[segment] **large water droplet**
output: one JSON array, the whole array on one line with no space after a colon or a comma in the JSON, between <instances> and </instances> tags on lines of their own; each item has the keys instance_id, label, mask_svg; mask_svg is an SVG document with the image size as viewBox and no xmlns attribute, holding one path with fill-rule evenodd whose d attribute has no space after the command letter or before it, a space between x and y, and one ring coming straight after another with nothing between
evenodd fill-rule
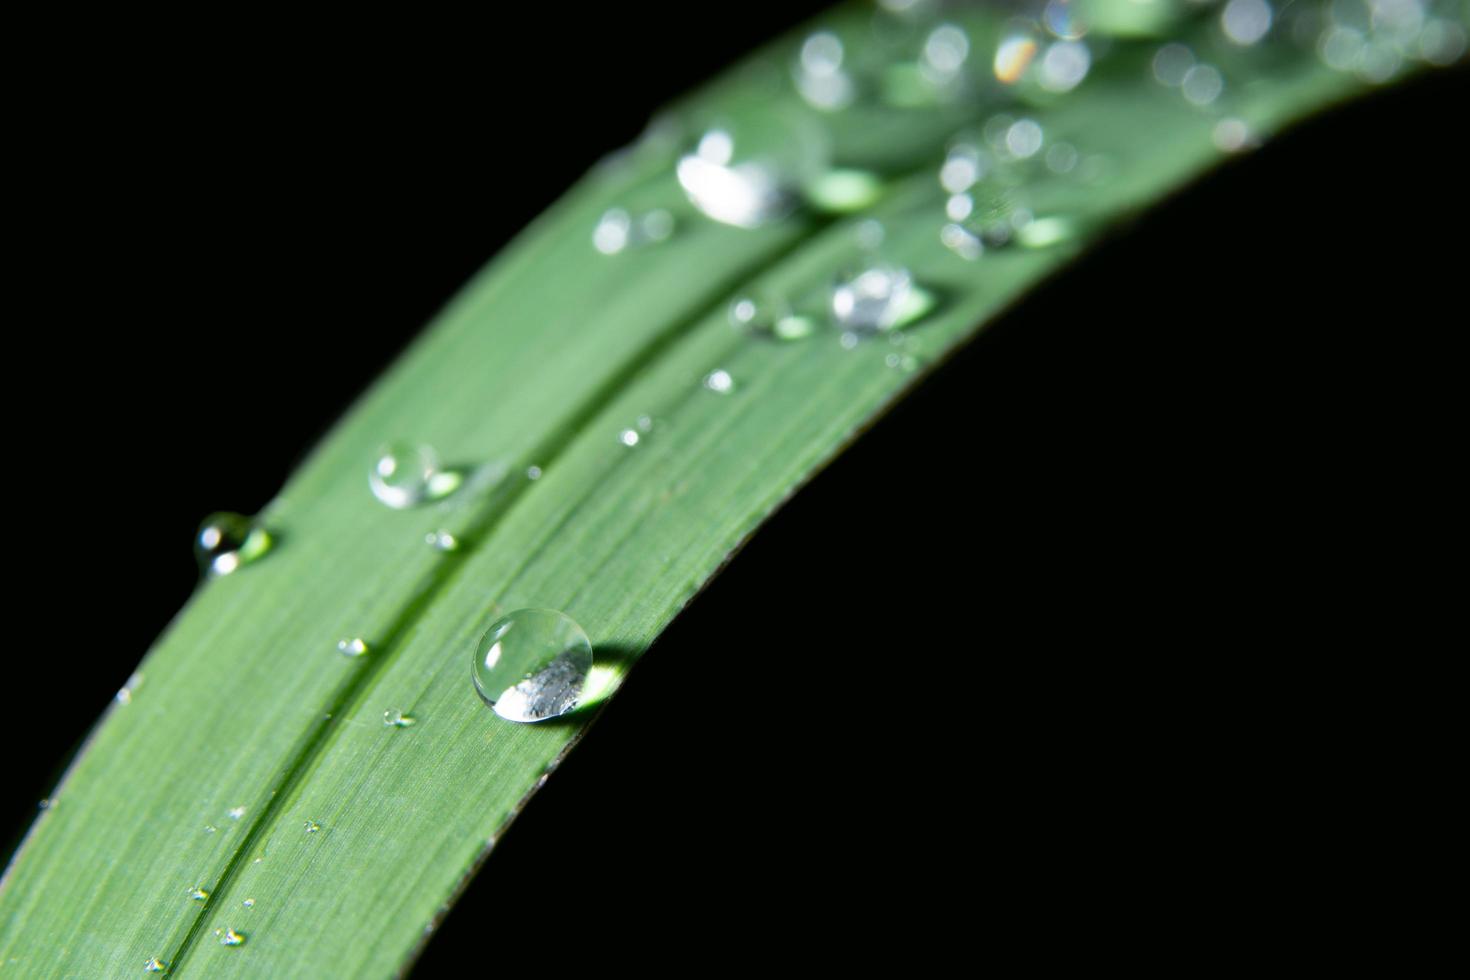
<instances>
[{"instance_id":1,"label":"large water droplet","mask_svg":"<svg viewBox=\"0 0 1470 980\"><path fill-rule=\"evenodd\" d=\"M838 326L848 332L871 332L885 330L897 324L904 316L914 290L912 277L908 270L897 266L881 264L867 267L852 276L839 281L832 290L830 301L831 312Z\"/></svg>"},{"instance_id":2,"label":"large water droplet","mask_svg":"<svg viewBox=\"0 0 1470 980\"><path fill-rule=\"evenodd\" d=\"M1273 11L1267 0L1229 0L1220 16L1221 26L1226 36L1236 44L1244 46L1253 45L1262 39L1271 28L1273 17Z\"/></svg>"},{"instance_id":3,"label":"large water droplet","mask_svg":"<svg viewBox=\"0 0 1470 980\"><path fill-rule=\"evenodd\" d=\"M394 443L382 447L369 473L369 483L375 497L384 504L395 509L404 509L446 496L459 487L463 474L442 468L437 454L431 446Z\"/></svg>"},{"instance_id":4,"label":"large water droplet","mask_svg":"<svg viewBox=\"0 0 1470 980\"><path fill-rule=\"evenodd\" d=\"M774 165L761 161L748 161L733 165L734 141L728 132L715 128L704 135L696 152L682 157L676 167L676 175L688 198L705 215L718 222L744 228L755 228L784 216L792 209L794 199Z\"/></svg>"},{"instance_id":5,"label":"large water droplet","mask_svg":"<svg viewBox=\"0 0 1470 980\"><path fill-rule=\"evenodd\" d=\"M215 575L227 575L265 554L272 545L271 535L262 527L251 519L236 513L220 512L210 515L202 524L196 537L196 556L206 572Z\"/></svg>"},{"instance_id":6,"label":"large water droplet","mask_svg":"<svg viewBox=\"0 0 1470 980\"><path fill-rule=\"evenodd\" d=\"M522 609L508 615L491 625L478 644L472 664L472 676L477 693L502 717L515 722L535 722L564 715L579 705L593 661L591 644L582 628L567 615L552 609Z\"/></svg>"}]
</instances>

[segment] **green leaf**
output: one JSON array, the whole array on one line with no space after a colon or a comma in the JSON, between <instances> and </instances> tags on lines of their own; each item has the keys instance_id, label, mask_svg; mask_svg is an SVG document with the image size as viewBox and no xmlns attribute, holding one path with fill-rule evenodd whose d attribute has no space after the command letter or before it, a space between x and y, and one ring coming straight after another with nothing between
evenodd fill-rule
<instances>
[{"instance_id":1,"label":"green leaf","mask_svg":"<svg viewBox=\"0 0 1470 980\"><path fill-rule=\"evenodd\" d=\"M1318 60L1314 38L1295 44L1285 20L1261 46L1234 47L1220 37L1217 19L1155 4L1169 16L1127 20L1128 34L1166 29L1220 69L1225 92L1202 107L1151 77L1158 38L1107 40L1087 81L1068 95L990 85L984 98L937 99L908 47L872 52L866 8L832 15L863 82L857 103L830 115L808 108L787 82L801 37L779 42L678 107L635 148L602 164L484 271L315 452L260 518L274 544L231 574L208 580L153 650L87 745L6 873L0 962L31 975L132 975L154 957L173 975L321 976L401 971L528 796L581 734L597 705L539 726L508 723L487 710L469 682L470 656L486 627L505 612L528 606L563 609L591 634L608 694L669 622L773 510L932 367L1111 227L1222 161L1218 142L1259 139L1362 86ZM950 139L968 133L979 142L999 112L1037 121L1049 145L1075 148L1075 167L1014 162L1015 187L976 207L1009 215L1019 191L1037 220L1016 226L1017 242L968 260L941 241L946 196L934 178ZM813 201L785 219L750 229L716 223L687 203L673 171L677 157L706 125L730 124L738 144L771 152ZM836 274L864 263L876 221L883 227L882 257L909 269L923 299L893 331L851 341L827 323L826 296ZM430 443L465 480L455 493L415 509L387 509L368 490L366 474L384 442ZM609 209L670 211L676 227L668 240L604 255L592 246L592 231ZM738 293L789 298L782 340L731 328L727 307ZM985 73L1004 27L994 14L965 12L974 63ZM338 641L361 637L367 653L343 657ZM425 545L441 529L459 542L452 551ZM412 715L412 727L384 724L385 711Z\"/></svg>"}]
</instances>

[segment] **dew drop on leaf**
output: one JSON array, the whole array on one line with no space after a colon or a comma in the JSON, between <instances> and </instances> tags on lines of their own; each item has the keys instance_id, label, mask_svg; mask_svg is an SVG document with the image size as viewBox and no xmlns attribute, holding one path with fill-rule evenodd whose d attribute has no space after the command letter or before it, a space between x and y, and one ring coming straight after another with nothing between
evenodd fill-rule
<instances>
[{"instance_id":1,"label":"dew drop on leaf","mask_svg":"<svg viewBox=\"0 0 1470 980\"><path fill-rule=\"evenodd\" d=\"M350 658L356 658L366 655L369 651L369 647L365 640L360 637L352 637L339 640L337 644L337 649L341 654Z\"/></svg>"},{"instance_id":2,"label":"dew drop on leaf","mask_svg":"<svg viewBox=\"0 0 1470 980\"><path fill-rule=\"evenodd\" d=\"M472 663L472 677L477 694L503 718L517 722L536 722L560 716L574 710L581 701L593 661L592 647L585 631L566 614L550 609L522 609L503 617L490 626L477 645Z\"/></svg>"},{"instance_id":3,"label":"dew drop on leaf","mask_svg":"<svg viewBox=\"0 0 1470 980\"><path fill-rule=\"evenodd\" d=\"M205 572L212 575L228 575L266 553L272 545L271 535L252 519L236 513L221 512L210 515L201 526L195 540L196 556Z\"/></svg>"},{"instance_id":4,"label":"dew drop on leaf","mask_svg":"<svg viewBox=\"0 0 1470 980\"><path fill-rule=\"evenodd\" d=\"M381 448L369 472L369 485L375 497L384 504L395 509L405 509L445 497L457 490L462 480L462 473L442 468L436 451L431 446L394 443Z\"/></svg>"}]
</instances>

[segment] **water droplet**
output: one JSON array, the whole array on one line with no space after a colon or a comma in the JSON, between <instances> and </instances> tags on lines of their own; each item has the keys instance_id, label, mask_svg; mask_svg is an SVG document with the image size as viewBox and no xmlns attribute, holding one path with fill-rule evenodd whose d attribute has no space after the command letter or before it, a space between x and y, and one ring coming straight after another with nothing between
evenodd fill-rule
<instances>
[{"instance_id":1,"label":"water droplet","mask_svg":"<svg viewBox=\"0 0 1470 980\"><path fill-rule=\"evenodd\" d=\"M1057 174L1064 174L1069 173L1075 169L1079 160L1080 156L1076 148L1067 142L1058 142L1049 147L1045 156L1045 163L1048 169Z\"/></svg>"},{"instance_id":2,"label":"water droplet","mask_svg":"<svg viewBox=\"0 0 1470 980\"><path fill-rule=\"evenodd\" d=\"M365 640L360 637L340 639L337 644L337 650L346 657L355 658L366 655L369 651L369 647Z\"/></svg>"},{"instance_id":3,"label":"water droplet","mask_svg":"<svg viewBox=\"0 0 1470 980\"><path fill-rule=\"evenodd\" d=\"M1220 21L1222 29L1229 40L1238 45L1247 46L1255 44L1265 36L1272 26L1273 12L1268 0L1229 0L1220 15Z\"/></svg>"},{"instance_id":4,"label":"water droplet","mask_svg":"<svg viewBox=\"0 0 1470 980\"><path fill-rule=\"evenodd\" d=\"M847 332L872 332L888 329L899 322L913 289L912 278L908 270L892 265L875 265L864 269L852 276L839 281L832 290L830 301L831 312L837 324Z\"/></svg>"},{"instance_id":5,"label":"water droplet","mask_svg":"<svg viewBox=\"0 0 1470 980\"><path fill-rule=\"evenodd\" d=\"M115 697L118 702L125 705L131 704L134 692L140 687L144 679L142 674L135 672L130 676L125 684L117 693Z\"/></svg>"},{"instance_id":6,"label":"water droplet","mask_svg":"<svg viewBox=\"0 0 1470 980\"><path fill-rule=\"evenodd\" d=\"M533 481L539 480L543 474L543 470L540 466L532 465L527 468L526 473L527 479Z\"/></svg>"},{"instance_id":7,"label":"water droplet","mask_svg":"<svg viewBox=\"0 0 1470 980\"><path fill-rule=\"evenodd\" d=\"M211 824L206 824L204 827L204 832L208 834L213 834L217 832L217 828Z\"/></svg>"},{"instance_id":8,"label":"water droplet","mask_svg":"<svg viewBox=\"0 0 1470 980\"><path fill-rule=\"evenodd\" d=\"M960 257L968 261L974 261L982 256L984 249L983 243L979 236L957 223L948 223L941 228L940 239L943 245Z\"/></svg>"},{"instance_id":9,"label":"water droplet","mask_svg":"<svg viewBox=\"0 0 1470 980\"><path fill-rule=\"evenodd\" d=\"M230 819L238 821L244 816L247 811L245 806L237 806L227 811L227 815Z\"/></svg>"},{"instance_id":10,"label":"water droplet","mask_svg":"<svg viewBox=\"0 0 1470 980\"><path fill-rule=\"evenodd\" d=\"M162 973L166 971L167 967L166 963L157 957L151 957L145 962L144 971L150 973Z\"/></svg>"},{"instance_id":11,"label":"water droplet","mask_svg":"<svg viewBox=\"0 0 1470 980\"><path fill-rule=\"evenodd\" d=\"M953 24L941 24L932 31L925 40L923 51L923 67L927 76L933 80L946 81L959 72L968 58L970 47L969 37L963 29Z\"/></svg>"},{"instance_id":12,"label":"water droplet","mask_svg":"<svg viewBox=\"0 0 1470 980\"><path fill-rule=\"evenodd\" d=\"M1008 85L1013 85L1021 79L1037 53L1039 47L1034 37L1028 32L1015 32L1004 37L997 48L993 64L993 72L998 81Z\"/></svg>"},{"instance_id":13,"label":"water droplet","mask_svg":"<svg viewBox=\"0 0 1470 980\"><path fill-rule=\"evenodd\" d=\"M1041 21L1046 29L1056 37L1066 40L1078 40L1087 33L1087 23L1072 8L1072 3L1067 0L1049 0L1043 10Z\"/></svg>"},{"instance_id":14,"label":"water droplet","mask_svg":"<svg viewBox=\"0 0 1470 980\"><path fill-rule=\"evenodd\" d=\"M318 822L311 820L307 820L304 824L304 829L306 833L311 834L319 832L321 828Z\"/></svg>"},{"instance_id":15,"label":"water droplet","mask_svg":"<svg viewBox=\"0 0 1470 980\"><path fill-rule=\"evenodd\" d=\"M760 161L732 164L734 143L728 132L716 129L705 133L696 153L681 157L676 167L676 175L689 200L709 218L722 223L744 228L755 228L787 215L793 206L793 199L773 165Z\"/></svg>"},{"instance_id":16,"label":"water droplet","mask_svg":"<svg viewBox=\"0 0 1470 980\"><path fill-rule=\"evenodd\" d=\"M805 40L792 70L795 86L804 100L815 108L827 111L839 110L851 104L856 94L856 86L847 72L843 70L844 52L842 41L833 33L823 31L812 34Z\"/></svg>"},{"instance_id":17,"label":"water droplet","mask_svg":"<svg viewBox=\"0 0 1470 980\"><path fill-rule=\"evenodd\" d=\"M759 299L749 295L739 297L732 302L728 312L729 320L732 326L752 333L765 335L781 340L796 340L812 335L816 326L811 318L794 314L785 302L771 299Z\"/></svg>"},{"instance_id":18,"label":"water droplet","mask_svg":"<svg viewBox=\"0 0 1470 980\"><path fill-rule=\"evenodd\" d=\"M1063 217L1051 216L1050 217L1036 218L1026 222L1016 229L1016 241L1025 248L1040 249L1052 247L1074 237L1077 231L1074 223Z\"/></svg>"},{"instance_id":19,"label":"water droplet","mask_svg":"<svg viewBox=\"0 0 1470 980\"><path fill-rule=\"evenodd\" d=\"M1159 47L1152 60L1152 69L1154 76L1159 83L1169 87L1179 87L1183 82L1186 74L1195 64L1195 57L1190 48L1180 43L1169 43Z\"/></svg>"},{"instance_id":20,"label":"water droplet","mask_svg":"<svg viewBox=\"0 0 1470 980\"><path fill-rule=\"evenodd\" d=\"M1035 155L1041 149L1044 139L1044 134L1041 125L1030 118L1023 118L1012 123L1006 130L1004 141L1006 152L1015 159L1027 159Z\"/></svg>"},{"instance_id":21,"label":"water droplet","mask_svg":"<svg viewBox=\"0 0 1470 980\"><path fill-rule=\"evenodd\" d=\"M988 168L985 156L979 148L970 143L957 143L950 147L945 160L940 169L939 180L942 187L951 194L958 194L967 190L985 176Z\"/></svg>"},{"instance_id":22,"label":"water droplet","mask_svg":"<svg viewBox=\"0 0 1470 980\"><path fill-rule=\"evenodd\" d=\"M1197 64L1186 71L1181 86L1181 90L1186 100L1197 106L1208 106L1220 96L1224 86L1223 78L1217 69L1207 64Z\"/></svg>"},{"instance_id":23,"label":"water droplet","mask_svg":"<svg viewBox=\"0 0 1470 980\"><path fill-rule=\"evenodd\" d=\"M459 542L456 536L446 529L440 529L426 534L425 540L428 545L438 551L449 552L457 550L459 546Z\"/></svg>"},{"instance_id":24,"label":"water droplet","mask_svg":"<svg viewBox=\"0 0 1470 980\"><path fill-rule=\"evenodd\" d=\"M1447 67L1453 64L1463 56L1467 47L1466 31L1461 25L1451 21L1436 19L1426 23L1418 39L1418 47L1419 57L1431 64L1441 67Z\"/></svg>"},{"instance_id":25,"label":"water droplet","mask_svg":"<svg viewBox=\"0 0 1470 980\"><path fill-rule=\"evenodd\" d=\"M615 255L627 250L665 241L673 234L675 224L672 215L665 209L654 209L635 217L623 208L612 208L604 213L595 227L592 236L594 247L600 252L607 255Z\"/></svg>"},{"instance_id":26,"label":"water droplet","mask_svg":"<svg viewBox=\"0 0 1470 980\"><path fill-rule=\"evenodd\" d=\"M457 489L462 481L462 474L456 471L442 469L436 452L431 446L396 443L382 447L369 473L369 483L375 497L384 504L395 509L404 509L429 501L443 498Z\"/></svg>"},{"instance_id":27,"label":"water droplet","mask_svg":"<svg viewBox=\"0 0 1470 980\"><path fill-rule=\"evenodd\" d=\"M1042 88L1057 93L1069 92L1080 84L1086 77L1091 67L1091 53L1084 42L1062 40L1050 44L1041 60L1038 81Z\"/></svg>"},{"instance_id":28,"label":"water droplet","mask_svg":"<svg viewBox=\"0 0 1470 980\"><path fill-rule=\"evenodd\" d=\"M209 897L209 892L201 887L195 887L190 893L190 899L197 901L206 901Z\"/></svg>"},{"instance_id":29,"label":"water droplet","mask_svg":"<svg viewBox=\"0 0 1470 980\"><path fill-rule=\"evenodd\" d=\"M625 446L631 448L637 446L640 441L640 435L635 429L629 428L622 430L619 434L619 441Z\"/></svg>"},{"instance_id":30,"label":"water droplet","mask_svg":"<svg viewBox=\"0 0 1470 980\"><path fill-rule=\"evenodd\" d=\"M500 717L519 722L535 722L566 714L579 704L593 661L591 645L584 630L565 614L551 609L523 609L509 614L492 625L479 641L472 664L472 677L478 694Z\"/></svg>"},{"instance_id":31,"label":"water droplet","mask_svg":"<svg viewBox=\"0 0 1470 980\"><path fill-rule=\"evenodd\" d=\"M385 726L404 728L410 727L416 723L416 718L411 715L407 715L397 709L389 709L384 711L383 720Z\"/></svg>"},{"instance_id":32,"label":"water droplet","mask_svg":"<svg viewBox=\"0 0 1470 980\"><path fill-rule=\"evenodd\" d=\"M970 216L974 209L974 199L970 194L952 194L946 201L945 210L946 216L953 222L961 222Z\"/></svg>"},{"instance_id":33,"label":"water droplet","mask_svg":"<svg viewBox=\"0 0 1470 980\"><path fill-rule=\"evenodd\" d=\"M272 542L271 535L251 519L236 513L221 512L210 515L202 524L196 537L195 551L201 566L209 573L215 575L227 575L258 558L270 549Z\"/></svg>"},{"instance_id":34,"label":"water droplet","mask_svg":"<svg viewBox=\"0 0 1470 980\"><path fill-rule=\"evenodd\" d=\"M242 903L243 907L248 909L254 907L256 903L253 898L246 898Z\"/></svg>"},{"instance_id":35,"label":"water droplet","mask_svg":"<svg viewBox=\"0 0 1470 980\"><path fill-rule=\"evenodd\" d=\"M803 189L807 201L817 209L830 214L844 214L862 210L877 201L882 194L883 186L881 179L871 172L855 169L831 169L806 184Z\"/></svg>"},{"instance_id":36,"label":"water droplet","mask_svg":"<svg viewBox=\"0 0 1470 980\"><path fill-rule=\"evenodd\" d=\"M221 930L216 930L216 934L219 938L221 945L236 947L243 945L246 940L246 935L232 928L227 927Z\"/></svg>"},{"instance_id":37,"label":"water droplet","mask_svg":"<svg viewBox=\"0 0 1470 980\"><path fill-rule=\"evenodd\" d=\"M1254 146L1254 140L1247 124L1238 118L1230 117L1220 120L1212 130L1212 139L1216 147L1223 152L1232 153L1239 152Z\"/></svg>"},{"instance_id":38,"label":"water droplet","mask_svg":"<svg viewBox=\"0 0 1470 980\"><path fill-rule=\"evenodd\" d=\"M638 431L645 434L651 432L654 427L654 421L652 417L646 414L638 416L635 423Z\"/></svg>"},{"instance_id":39,"label":"water droplet","mask_svg":"<svg viewBox=\"0 0 1470 980\"><path fill-rule=\"evenodd\" d=\"M723 369L716 369L705 376L703 383L704 387L718 394L728 394L734 390L734 380L730 373Z\"/></svg>"}]
</instances>

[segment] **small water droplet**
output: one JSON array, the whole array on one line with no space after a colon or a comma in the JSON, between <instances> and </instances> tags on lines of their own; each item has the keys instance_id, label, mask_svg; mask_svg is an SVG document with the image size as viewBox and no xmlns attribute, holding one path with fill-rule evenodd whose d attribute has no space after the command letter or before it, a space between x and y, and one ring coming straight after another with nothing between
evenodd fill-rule
<instances>
[{"instance_id":1,"label":"small water droplet","mask_svg":"<svg viewBox=\"0 0 1470 980\"><path fill-rule=\"evenodd\" d=\"M238 821L246 814L246 806L237 806L227 811L227 814L230 819Z\"/></svg>"},{"instance_id":2,"label":"small water droplet","mask_svg":"<svg viewBox=\"0 0 1470 980\"><path fill-rule=\"evenodd\" d=\"M256 903L253 898L248 898L242 901L242 907L249 909L254 907Z\"/></svg>"},{"instance_id":3,"label":"small water droplet","mask_svg":"<svg viewBox=\"0 0 1470 980\"><path fill-rule=\"evenodd\" d=\"M236 947L243 945L246 940L246 935L232 928L227 927L221 930L215 930L221 945Z\"/></svg>"},{"instance_id":4,"label":"small water droplet","mask_svg":"<svg viewBox=\"0 0 1470 980\"><path fill-rule=\"evenodd\" d=\"M926 38L923 49L923 64L926 76L932 76L932 80L947 80L960 72L969 56L970 44L968 34L959 26L947 23L937 26Z\"/></svg>"},{"instance_id":5,"label":"small water droplet","mask_svg":"<svg viewBox=\"0 0 1470 980\"><path fill-rule=\"evenodd\" d=\"M1052 92L1061 93L1069 92L1078 86L1087 76L1091 67L1091 53L1086 44L1080 41L1059 40L1048 46L1040 61L1038 81L1042 88Z\"/></svg>"},{"instance_id":6,"label":"small water droplet","mask_svg":"<svg viewBox=\"0 0 1470 980\"><path fill-rule=\"evenodd\" d=\"M527 479L533 481L539 480L543 474L543 470L540 466L532 465L527 468L526 473Z\"/></svg>"},{"instance_id":7,"label":"small water droplet","mask_svg":"<svg viewBox=\"0 0 1470 980\"><path fill-rule=\"evenodd\" d=\"M404 509L447 496L459 487L464 476L456 471L442 469L436 452L431 446L394 443L382 447L369 473L369 483L374 496L381 502L394 509Z\"/></svg>"},{"instance_id":8,"label":"small water droplet","mask_svg":"<svg viewBox=\"0 0 1470 980\"><path fill-rule=\"evenodd\" d=\"M1274 13L1267 0L1229 0L1220 14L1221 27L1227 38L1237 45L1246 46L1254 45L1264 37L1271 28Z\"/></svg>"},{"instance_id":9,"label":"small water droplet","mask_svg":"<svg viewBox=\"0 0 1470 980\"><path fill-rule=\"evenodd\" d=\"M785 341L798 340L809 336L815 331L816 325L811 318L794 314L785 302L772 299L758 299L753 296L743 296L734 300L729 308L728 315L731 325L739 329Z\"/></svg>"},{"instance_id":10,"label":"small water droplet","mask_svg":"<svg viewBox=\"0 0 1470 980\"><path fill-rule=\"evenodd\" d=\"M638 431L645 434L651 432L654 427L654 422L651 416L644 414L636 418L636 426Z\"/></svg>"},{"instance_id":11,"label":"small water droplet","mask_svg":"<svg viewBox=\"0 0 1470 980\"><path fill-rule=\"evenodd\" d=\"M1155 53L1151 63L1154 76L1159 83L1168 87L1177 87L1182 85L1186 74L1195 64L1195 57L1190 48L1180 43L1171 42L1160 47Z\"/></svg>"},{"instance_id":12,"label":"small water droplet","mask_svg":"<svg viewBox=\"0 0 1470 980\"><path fill-rule=\"evenodd\" d=\"M834 168L807 182L803 189L807 201L818 210L831 214L845 214L863 210L878 200L883 190L882 180L875 174L868 171L848 168Z\"/></svg>"},{"instance_id":13,"label":"small water droplet","mask_svg":"<svg viewBox=\"0 0 1470 980\"><path fill-rule=\"evenodd\" d=\"M843 68L844 48L841 40L832 32L822 31L810 35L804 42L792 70L793 81L798 92L809 105L824 111L836 111L851 105L856 95L856 86L852 78Z\"/></svg>"},{"instance_id":14,"label":"small water droplet","mask_svg":"<svg viewBox=\"0 0 1470 980\"><path fill-rule=\"evenodd\" d=\"M1201 63L1193 66L1186 71L1180 87L1185 99L1196 106L1208 106L1219 97L1224 87L1224 81L1219 71L1211 65Z\"/></svg>"},{"instance_id":15,"label":"small water droplet","mask_svg":"<svg viewBox=\"0 0 1470 980\"><path fill-rule=\"evenodd\" d=\"M211 824L206 824L204 827L204 832L208 834L213 834L217 832L217 828Z\"/></svg>"},{"instance_id":16,"label":"small water droplet","mask_svg":"<svg viewBox=\"0 0 1470 980\"><path fill-rule=\"evenodd\" d=\"M985 176L988 170L988 162L983 152L971 143L958 143L950 147L939 173L939 180L942 187L952 194L963 193Z\"/></svg>"},{"instance_id":17,"label":"small water droplet","mask_svg":"<svg viewBox=\"0 0 1470 980\"><path fill-rule=\"evenodd\" d=\"M1003 38L997 48L993 63L993 71L996 79L1004 84L1012 85L1020 81L1037 53L1039 46L1034 37L1028 31L1018 31L1007 35Z\"/></svg>"},{"instance_id":18,"label":"small water droplet","mask_svg":"<svg viewBox=\"0 0 1470 980\"><path fill-rule=\"evenodd\" d=\"M673 234L675 223L672 215L665 209L654 209L636 216L621 208L612 208L604 213L595 227L592 236L594 247L600 252L607 255L615 255L629 249L637 248L665 241Z\"/></svg>"},{"instance_id":19,"label":"small water droplet","mask_svg":"<svg viewBox=\"0 0 1470 980\"><path fill-rule=\"evenodd\" d=\"M502 717L515 722L536 722L565 714L579 705L593 661L592 647L583 629L567 615L551 609L524 609L511 613L493 624L478 643L472 663L472 676L478 695Z\"/></svg>"},{"instance_id":20,"label":"small water droplet","mask_svg":"<svg viewBox=\"0 0 1470 980\"><path fill-rule=\"evenodd\" d=\"M236 513L220 512L211 515L203 522L196 537L195 549L197 558L206 572L213 575L228 575L266 553L272 545L271 535L251 519Z\"/></svg>"},{"instance_id":21,"label":"small water droplet","mask_svg":"<svg viewBox=\"0 0 1470 980\"><path fill-rule=\"evenodd\" d=\"M958 223L948 223L941 228L940 239L943 245L958 256L968 261L978 260L983 254L984 246L980 237Z\"/></svg>"},{"instance_id":22,"label":"small water droplet","mask_svg":"<svg viewBox=\"0 0 1470 980\"><path fill-rule=\"evenodd\" d=\"M868 267L849 277L839 281L833 288L830 299L831 312L838 326L849 332L873 332L888 329L896 324L903 313L913 288L912 277L906 268L881 264Z\"/></svg>"},{"instance_id":23,"label":"small water droplet","mask_svg":"<svg viewBox=\"0 0 1470 980\"><path fill-rule=\"evenodd\" d=\"M1217 122L1212 132L1212 139L1216 147L1225 153L1236 153L1254 146L1254 139L1248 126L1244 121L1230 116Z\"/></svg>"},{"instance_id":24,"label":"small water droplet","mask_svg":"<svg viewBox=\"0 0 1470 980\"><path fill-rule=\"evenodd\" d=\"M631 448L637 446L640 441L640 434L634 429L628 428L621 431L619 435L619 441L625 446Z\"/></svg>"},{"instance_id":25,"label":"small water droplet","mask_svg":"<svg viewBox=\"0 0 1470 980\"><path fill-rule=\"evenodd\" d=\"M734 380L730 373L723 369L716 369L705 376L703 381L704 387L719 394L728 394L734 390Z\"/></svg>"},{"instance_id":26,"label":"small water droplet","mask_svg":"<svg viewBox=\"0 0 1470 980\"><path fill-rule=\"evenodd\" d=\"M1086 34L1088 27L1085 21L1074 9L1070 0L1049 0L1043 10L1041 20L1046 29L1056 37L1067 40L1078 40Z\"/></svg>"},{"instance_id":27,"label":"small water droplet","mask_svg":"<svg viewBox=\"0 0 1470 980\"><path fill-rule=\"evenodd\" d=\"M384 711L383 717L384 725L386 726L403 728L410 727L416 723L416 718L411 715L407 715L397 709L389 709Z\"/></svg>"},{"instance_id":28,"label":"small water droplet","mask_svg":"<svg viewBox=\"0 0 1470 980\"><path fill-rule=\"evenodd\" d=\"M206 901L209 897L209 892L201 887L195 887L190 893L190 899L197 901Z\"/></svg>"},{"instance_id":29,"label":"small water droplet","mask_svg":"<svg viewBox=\"0 0 1470 980\"><path fill-rule=\"evenodd\" d=\"M849 331L844 331L839 338L839 342L842 347L847 350L853 350L860 344L860 337L855 332Z\"/></svg>"},{"instance_id":30,"label":"small water droplet","mask_svg":"<svg viewBox=\"0 0 1470 980\"><path fill-rule=\"evenodd\" d=\"M307 820L304 824L304 829L306 833L310 834L319 832L321 828L319 823L313 820Z\"/></svg>"},{"instance_id":31,"label":"small water droplet","mask_svg":"<svg viewBox=\"0 0 1470 980\"><path fill-rule=\"evenodd\" d=\"M144 968L144 972L153 973L162 973L166 971L168 965L163 961L156 957L151 957L145 963Z\"/></svg>"},{"instance_id":32,"label":"small water droplet","mask_svg":"<svg viewBox=\"0 0 1470 980\"><path fill-rule=\"evenodd\" d=\"M1040 151L1044 141L1043 128L1035 120L1024 118L1015 121L1007 128L1004 140L1005 149L1008 155L1016 159L1028 159Z\"/></svg>"},{"instance_id":33,"label":"small water droplet","mask_svg":"<svg viewBox=\"0 0 1470 980\"><path fill-rule=\"evenodd\" d=\"M425 540L428 545L438 551L449 552L457 550L459 546L458 538L446 529L440 529L426 534Z\"/></svg>"},{"instance_id":34,"label":"small water droplet","mask_svg":"<svg viewBox=\"0 0 1470 980\"><path fill-rule=\"evenodd\" d=\"M337 644L337 650L346 657L355 658L366 655L369 651L369 647L365 640L360 637L340 639Z\"/></svg>"}]
</instances>

